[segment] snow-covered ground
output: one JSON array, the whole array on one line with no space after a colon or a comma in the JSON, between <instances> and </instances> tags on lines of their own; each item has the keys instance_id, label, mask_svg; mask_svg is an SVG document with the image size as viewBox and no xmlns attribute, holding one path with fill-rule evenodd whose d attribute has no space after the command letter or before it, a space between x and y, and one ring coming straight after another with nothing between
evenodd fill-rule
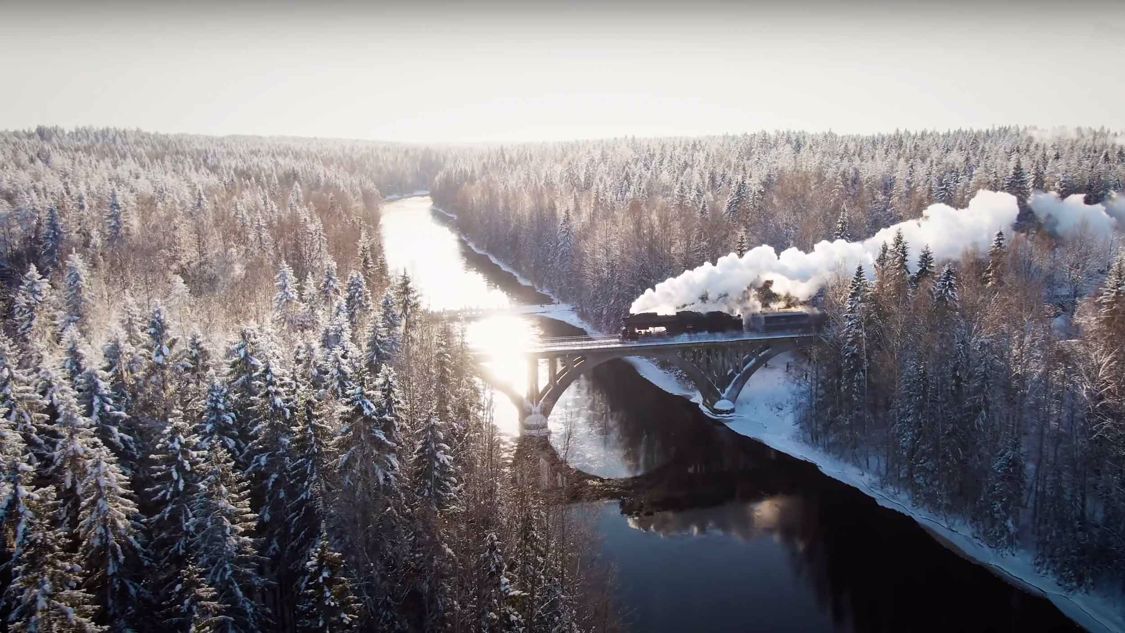
<instances>
[{"instance_id":1,"label":"snow-covered ground","mask_svg":"<svg viewBox=\"0 0 1125 633\"><path fill-rule=\"evenodd\" d=\"M1050 577L1036 570L1032 553L1022 550L1008 555L994 550L975 537L970 526L964 521L941 517L917 505L905 493L885 490L876 477L870 476L860 468L805 442L800 436L796 423L799 384L796 378L800 362L788 353L776 357L750 379L737 400L735 414L718 418L739 434L752 438L788 455L812 463L825 474L868 495L881 505L911 517L944 544L1030 592L1045 596L1070 618L1091 631L1125 631L1125 609L1116 601L1102 594L1069 592L1063 589ZM478 247L462 234L458 233L468 246L517 278L523 284L532 287L556 300L556 307L539 314L582 328L591 335L606 335L580 317L571 305L560 302L551 292L538 288L514 269ZM647 358L628 358L640 375L666 392L700 402L699 393ZM439 212L455 220L457 216L434 207Z\"/></svg>"}]
</instances>

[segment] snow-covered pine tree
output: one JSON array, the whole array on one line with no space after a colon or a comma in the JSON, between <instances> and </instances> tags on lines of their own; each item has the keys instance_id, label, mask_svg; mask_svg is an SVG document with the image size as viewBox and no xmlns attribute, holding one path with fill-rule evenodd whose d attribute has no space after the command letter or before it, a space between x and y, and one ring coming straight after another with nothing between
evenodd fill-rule
<instances>
[{"instance_id":1,"label":"snow-covered pine tree","mask_svg":"<svg viewBox=\"0 0 1125 633\"><path fill-rule=\"evenodd\" d=\"M742 257L749 249L749 238L745 228L741 228L738 233L735 246L735 252L738 257Z\"/></svg>"},{"instance_id":2,"label":"snow-covered pine tree","mask_svg":"<svg viewBox=\"0 0 1125 633\"><path fill-rule=\"evenodd\" d=\"M34 491L25 501L25 506L15 532L17 536L12 557L9 562L12 578L4 593L4 602L11 610L9 621L11 633L72 632L92 633L104 631L104 627L95 624L96 607L91 596L81 588L83 578L73 556L66 551L67 534L53 524L58 511L54 487L45 486Z\"/></svg>"},{"instance_id":3,"label":"snow-covered pine tree","mask_svg":"<svg viewBox=\"0 0 1125 633\"><path fill-rule=\"evenodd\" d=\"M402 335L402 320L392 292L388 290L382 298L379 319L382 325L382 332L385 338L385 342L382 349L386 355L385 359L392 361L397 358L401 349Z\"/></svg>"},{"instance_id":4,"label":"snow-covered pine tree","mask_svg":"<svg viewBox=\"0 0 1125 633\"><path fill-rule=\"evenodd\" d=\"M356 358L352 336L352 330L349 314L345 302L337 302L332 308L330 317L322 332L321 345L325 350L332 350L336 348L346 348L342 351L351 358Z\"/></svg>"},{"instance_id":5,"label":"snow-covered pine tree","mask_svg":"<svg viewBox=\"0 0 1125 633\"><path fill-rule=\"evenodd\" d=\"M353 593L345 568L343 557L331 548L327 535L321 530L308 553L299 585L298 601L296 606L297 616L297 631L301 633L341 633L357 630L360 616L360 606Z\"/></svg>"},{"instance_id":6,"label":"snow-covered pine tree","mask_svg":"<svg viewBox=\"0 0 1125 633\"><path fill-rule=\"evenodd\" d=\"M724 208L724 216L731 224L736 223L741 212L746 196L746 185L745 176L742 176L736 184L732 187Z\"/></svg>"},{"instance_id":7,"label":"snow-covered pine tree","mask_svg":"<svg viewBox=\"0 0 1125 633\"><path fill-rule=\"evenodd\" d=\"M46 411L47 403L37 391L35 377L18 366L18 358L13 346L6 336L0 333L0 409L12 430L19 434L36 463L43 464L50 463L53 438L53 432Z\"/></svg>"},{"instance_id":8,"label":"snow-covered pine tree","mask_svg":"<svg viewBox=\"0 0 1125 633\"><path fill-rule=\"evenodd\" d=\"M932 294L935 307L941 310L956 310L959 303L959 297L957 277L956 272L951 264L947 264L943 269L934 286Z\"/></svg>"},{"instance_id":9,"label":"snow-covered pine tree","mask_svg":"<svg viewBox=\"0 0 1125 633\"><path fill-rule=\"evenodd\" d=\"M694 228L692 229L690 245L687 254L690 260L685 264L692 268L709 259L710 253L710 247L707 230L710 223L710 213L706 201L705 199L700 203Z\"/></svg>"},{"instance_id":10,"label":"snow-covered pine tree","mask_svg":"<svg viewBox=\"0 0 1125 633\"><path fill-rule=\"evenodd\" d=\"M229 453L222 446L212 445L199 475L199 484L191 506L191 547L195 562L201 568L203 578L216 592L216 601L222 605L222 613L231 619L224 629L228 631L258 631L266 627L257 598L265 583L257 571L262 562L256 551L254 535L257 519L250 507L246 481L236 469Z\"/></svg>"},{"instance_id":11,"label":"snow-covered pine tree","mask_svg":"<svg viewBox=\"0 0 1125 633\"><path fill-rule=\"evenodd\" d=\"M85 342L75 327L68 327L63 331L62 338L63 356L61 364L64 376L77 386L78 380L89 367L85 347Z\"/></svg>"},{"instance_id":12,"label":"snow-covered pine tree","mask_svg":"<svg viewBox=\"0 0 1125 633\"><path fill-rule=\"evenodd\" d=\"M393 369L385 365L377 379L375 393L371 394L360 384L353 386L340 404L341 425L334 442L334 452L339 455L336 465L337 488L335 517L346 556L364 570L365 594L375 596L374 616L377 628L394 628L399 617L395 595L391 593L403 565L404 553L400 545L406 536L403 523L403 502L399 484L398 394Z\"/></svg>"},{"instance_id":13,"label":"snow-covered pine tree","mask_svg":"<svg viewBox=\"0 0 1125 633\"><path fill-rule=\"evenodd\" d=\"M928 244L923 246L918 258L916 270L911 278L912 284L916 287L920 286L926 280L933 276L935 263L931 248Z\"/></svg>"},{"instance_id":14,"label":"snow-covered pine tree","mask_svg":"<svg viewBox=\"0 0 1125 633\"><path fill-rule=\"evenodd\" d=\"M374 285L378 286L386 279L387 273L386 263L381 251L377 247L365 228L360 233L358 258L359 268L369 286Z\"/></svg>"},{"instance_id":15,"label":"snow-covered pine tree","mask_svg":"<svg viewBox=\"0 0 1125 633\"><path fill-rule=\"evenodd\" d=\"M238 438L227 438L238 442L238 452L232 452L240 471L245 472L249 465L246 449L249 442L249 427L254 419L256 405L259 400L259 392L258 375L264 363L265 348L257 328L245 327L240 332L238 339L231 348L228 354L227 382L228 386L229 410L240 423L234 427Z\"/></svg>"},{"instance_id":16,"label":"snow-covered pine tree","mask_svg":"<svg viewBox=\"0 0 1125 633\"><path fill-rule=\"evenodd\" d=\"M332 463L331 445L333 432L337 424L337 409L335 401L327 396L326 392L314 392L310 389L300 389L303 393L299 398L299 412L294 433L292 452L293 457L288 470L288 478L294 494L287 511L292 538L291 550L288 554L290 561L299 565L304 565L303 555L313 546L326 519L326 508L328 489L326 478Z\"/></svg>"},{"instance_id":17,"label":"snow-covered pine tree","mask_svg":"<svg viewBox=\"0 0 1125 633\"><path fill-rule=\"evenodd\" d=\"M180 377L180 406L194 414L199 413L202 400L211 381L214 369L211 352L203 338L198 332L193 332L190 336L187 345L177 359L175 365Z\"/></svg>"},{"instance_id":18,"label":"snow-covered pine tree","mask_svg":"<svg viewBox=\"0 0 1125 633\"><path fill-rule=\"evenodd\" d=\"M352 271L347 282L345 305L348 319L352 331L356 331L359 327L361 321L371 309L371 296L363 277L358 271Z\"/></svg>"},{"instance_id":19,"label":"snow-covered pine tree","mask_svg":"<svg viewBox=\"0 0 1125 633\"><path fill-rule=\"evenodd\" d=\"M25 351L30 351L31 346L39 340L48 317L47 313L50 288L48 281L41 276L37 267L32 263L22 277L13 301L13 311L12 315L15 333L18 341L23 347Z\"/></svg>"},{"instance_id":20,"label":"snow-covered pine tree","mask_svg":"<svg viewBox=\"0 0 1125 633\"><path fill-rule=\"evenodd\" d=\"M218 600L218 594L205 578L203 570L195 564L189 563L180 573L176 584L171 593L171 597L166 604L166 609L171 615L168 622L179 625L177 630L183 630L189 633L224 633L232 629L233 623L231 618L223 614L223 606Z\"/></svg>"},{"instance_id":21,"label":"snow-covered pine tree","mask_svg":"<svg viewBox=\"0 0 1125 633\"><path fill-rule=\"evenodd\" d=\"M1004 281L1004 271L1006 259L1006 254L1005 237L1003 231L998 231L990 247L988 263L984 275L984 281L986 286L995 288L1003 285Z\"/></svg>"},{"instance_id":22,"label":"snow-covered pine tree","mask_svg":"<svg viewBox=\"0 0 1125 633\"><path fill-rule=\"evenodd\" d=\"M869 351L868 346L868 285L862 266L858 266L850 285L839 336L841 348L841 369L844 383L842 413L848 427L846 441L849 445L860 436L867 416Z\"/></svg>"},{"instance_id":23,"label":"snow-covered pine tree","mask_svg":"<svg viewBox=\"0 0 1125 633\"><path fill-rule=\"evenodd\" d=\"M457 483L454 472L453 460L442 430L443 422L435 415L430 415L418 430L411 462L412 492L418 508L424 512L435 515L453 505L457 498Z\"/></svg>"},{"instance_id":24,"label":"snow-covered pine tree","mask_svg":"<svg viewBox=\"0 0 1125 633\"><path fill-rule=\"evenodd\" d=\"M86 469L86 476L81 488L83 493L78 516L79 556L86 574L85 586L101 608L105 620L113 631L127 630L136 623L138 602L141 592L141 580L149 574L144 568L145 553L139 539L137 506L133 500L129 477L121 471L114 457L96 438L92 438Z\"/></svg>"},{"instance_id":25,"label":"snow-covered pine tree","mask_svg":"<svg viewBox=\"0 0 1125 633\"><path fill-rule=\"evenodd\" d=\"M132 345L116 331L104 345L102 349L103 364L101 368L108 380L108 384L112 394L113 400L121 410L127 412L132 411L137 394L137 376L139 365L137 361L138 357Z\"/></svg>"},{"instance_id":26,"label":"snow-covered pine tree","mask_svg":"<svg viewBox=\"0 0 1125 633\"><path fill-rule=\"evenodd\" d=\"M261 368L255 378L257 393L252 410L252 441L247 448L248 473L254 490L251 497L256 503L263 540L263 554L274 561L287 551L289 537L287 510L293 490L289 484L287 474L291 461L292 428L297 418L297 404L294 384L288 373L278 364L273 351L268 349L263 352Z\"/></svg>"},{"instance_id":27,"label":"snow-covered pine tree","mask_svg":"<svg viewBox=\"0 0 1125 633\"><path fill-rule=\"evenodd\" d=\"M422 308L421 298L414 286L412 280L404 270L399 277L394 290L396 309L396 315L400 321L403 340L408 340L420 316Z\"/></svg>"},{"instance_id":28,"label":"snow-covered pine tree","mask_svg":"<svg viewBox=\"0 0 1125 633\"><path fill-rule=\"evenodd\" d=\"M38 262L41 270L48 277L56 270L61 258L62 247L66 237L57 206L52 206L48 208L46 221L41 238Z\"/></svg>"},{"instance_id":29,"label":"snow-covered pine tree","mask_svg":"<svg viewBox=\"0 0 1125 633\"><path fill-rule=\"evenodd\" d=\"M54 447L49 470L51 482L57 487L61 527L66 530L75 530L78 526L81 502L89 496L89 491L85 488L94 452L105 449L94 435L92 425L79 409L75 392L68 382L53 372L43 370L44 382L50 384L48 400L52 403L57 416L54 425L58 440Z\"/></svg>"},{"instance_id":30,"label":"snow-covered pine tree","mask_svg":"<svg viewBox=\"0 0 1125 633\"><path fill-rule=\"evenodd\" d=\"M10 522L18 521L25 509L25 503L32 493L30 488L34 471L34 460L22 438L6 415L6 410L0 405L0 533L4 532Z\"/></svg>"},{"instance_id":31,"label":"snow-covered pine tree","mask_svg":"<svg viewBox=\"0 0 1125 633\"><path fill-rule=\"evenodd\" d=\"M298 291L296 278L291 268L286 261L282 260L275 278L275 287L276 291L273 302L274 318L283 329L291 330L298 329L303 308Z\"/></svg>"},{"instance_id":32,"label":"snow-covered pine tree","mask_svg":"<svg viewBox=\"0 0 1125 633\"><path fill-rule=\"evenodd\" d=\"M330 261L325 267L322 279L319 286L320 298L323 305L330 306L334 306L341 297L342 290L340 281L337 272L337 266L334 261Z\"/></svg>"},{"instance_id":33,"label":"snow-covered pine tree","mask_svg":"<svg viewBox=\"0 0 1125 633\"><path fill-rule=\"evenodd\" d=\"M837 240L851 241L851 236L849 226L849 217L846 203L842 207L834 228L832 239Z\"/></svg>"},{"instance_id":34,"label":"snow-covered pine tree","mask_svg":"<svg viewBox=\"0 0 1125 633\"><path fill-rule=\"evenodd\" d=\"M901 230L896 230L890 249L890 264L895 272L896 280L901 286L909 279L910 273L908 265L909 255L909 246L905 239Z\"/></svg>"},{"instance_id":35,"label":"snow-covered pine tree","mask_svg":"<svg viewBox=\"0 0 1125 633\"><path fill-rule=\"evenodd\" d=\"M1000 453L992 460L979 504L981 509L976 515L981 535L990 546L1009 552L1017 545L1019 508L1023 498L1025 465L1021 449L1014 434L1009 433L1003 441Z\"/></svg>"},{"instance_id":36,"label":"snow-covered pine tree","mask_svg":"<svg viewBox=\"0 0 1125 633\"><path fill-rule=\"evenodd\" d=\"M197 448L198 439L179 411L174 410L164 427L157 444L148 481L154 482L148 493L157 509L147 520L150 556L156 581L152 584L158 596L164 596L185 566L191 552L192 508L205 455Z\"/></svg>"},{"instance_id":37,"label":"snow-covered pine tree","mask_svg":"<svg viewBox=\"0 0 1125 633\"><path fill-rule=\"evenodd\" d=\"M478 565L485 572L485 583L480 589L479 607L480 619L479 625L481 633L517 633L523 630L523 623L514 605L520 594L514 587L507 573L503 552L496 532L491 530L486 533L484 550Z\"/></svg>"},{"instance_id":38,"label":"snow-covered pine tree","mask_svg":"<svg viewBox=\"0 0 1125 633\"><path fill-rule=\"evenodd\" d=\"M553 262L562 277L560 290L565 293L570 290L569 272L574 269L574 261L576 253L576 248L573 221L570 209L565 209L559 221L555 237L555 248Z\"/></svg>"},{"instance_id":39,"label":"snow-covered pine tree","mask_svg":"<svg viewBox=\"0 0 1125 633\"><path fill-rule=\"evenodd\" d=\"M373 318L368 327L368 335L362 365L362 369L365 376L376 377L384 364L393 360L389 348L391 342L387 333L386 328L381 317Z\"/></svg>"},{"instance_id":40,"label":"snow-covered pine tree","mask_svg":"<svg viewBox=\"0 0 1125 633\"><path fill-rule=\"evenodd\" d=\"M85 333L88 326L89 314L91 307L90 290L88 286L88 273L85 265L81 258L76 252L72 252L67 259L64 279L63 316L61 325L62 329L73 326L80 332Z\"/></svg>"},{"instance_id":41,"label":"snow-covered pine tree","mask_svg":"<svg viewBox=\"0 0 1125 633\"><path fill-rule=\"evenodd\" d=\"M212 376L202 413L196 431L199 443L198 448L202 451L208 451L213 445L221 446L231 454L242 454L245 450L244 438L236 422L236 417L231 404L227 387L223 381Z\"/></svg>"},{"instance_id":42,"label":"snow-covered pine tree","mask_svg":"<svg viewBox=\"0 0 1125 633\"><path fill-rule=\"evenodd\" d=\"M1116 341L1118 349L1125 349L1125 316L1125 247L1119 251L1111 266L1101 290L1096 299L1097 310L1095 319L1105 341L1111 342Z\"/></svg>"},{"instance_id":43,"label":"snow-covered pine tree","mask_svg":"<svg viewBox=\"0 0 1125 633\"><path fill-rule=\"evenodd\" d=\"M105 244L112 249L118 248L123 244L129 233L129 221L124 206L121 201L117 189L111 191L105 222Z\"/></svg>"}]
</instances>

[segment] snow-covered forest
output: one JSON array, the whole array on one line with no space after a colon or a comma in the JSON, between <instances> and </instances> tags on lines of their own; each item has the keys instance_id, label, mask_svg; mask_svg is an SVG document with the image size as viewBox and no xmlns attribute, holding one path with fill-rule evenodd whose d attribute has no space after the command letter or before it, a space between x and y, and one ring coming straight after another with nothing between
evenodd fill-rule
<instances>
[{"instance_id":1,"label":"snow-covered forest","mask_svg":"<svg viewBox=\"0 0 1125 633\"><path fill-rule=\"evenodd\" d=\"M1019 204L1012 232L996 235L990 248L937 262L926 247L911 249L901 237L888 239L872 270L846 270L812 299L830 318L821 344L809 356L801 426L806 440L862 467L890 489L945 516L970 523L980 539L1001 550L1025 549L1065 587L1121 592L1125 582L1125 256L1120 246L1125 207L1125 146L1120 135L1102 130L1078 130L1063 134L1023 128L852 136L788 132L696 139L615 140L478 149L454 156L434 180L434 201L459 217L459 227L477 244L577 306L590 320L613 332L638 297L661 281L735 251L739 255L760 244L808 251L819 241L863 239L894 223L917 218L934 202L963 209L980 190L1008 192ZM1054 226L1030 208L1037 190L1095 206L1102 224Z\"/></svg>"},{"instance_id":2,"label":"snow-covered forest","mask_svg":"<svg viewBox=\"0 0 1125 633\"><path fill-rule=\"evenodd\" d=\"M376 237L382 194L424 189L441 167L441 155L421 148L360 142L166 136L119 129L38 130L0 133L0 307L4 315L0 354L0 618L13 631L165 630L170 631L570 631L613 620L597 575L583 567L584 530L530 487L506 444L497 437L460 335L424 312L408 277L388 275Z\"/></svg>"}]
</instances>

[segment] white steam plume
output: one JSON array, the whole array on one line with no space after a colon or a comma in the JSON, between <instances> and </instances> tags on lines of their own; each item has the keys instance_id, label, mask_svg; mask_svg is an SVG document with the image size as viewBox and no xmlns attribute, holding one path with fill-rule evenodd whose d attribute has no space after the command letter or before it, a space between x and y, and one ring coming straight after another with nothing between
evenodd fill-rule
<instances>
[{"instance_id":1,"label":"white steam plume","mask_svg":"<svg viewBox=\"0 0 1125 633\"><path fill-rule=\"evenodd\" d=\"M1107 235L1115 229L1125 228L1125 200L1115 195L1108 199L1106 204L1085 205L1083 194L1074 194L1063 199L1055 192L1047 193L1037 192L1032 194L1029 203L1032 210L1044 227L1059 237L1067 238L1086 233L1097 235Z\"/></svg>"},{"instance_id":2,"label":"white steam plume","mask_svg":"<svg viewBox=\"0 0 1125 633\"><path fill-rule=\"evenodd\" d=\"M883 229L870 238L859 242L839 240L818 242L809 253L792 247L778 254L772 247L764 245L750 250L741 257L731 254L664 281L642 294L631 306L631 313L654 312L670 314L682 309L727 311L732 313L755 309L757 302L747 289L758 288L769 279L773 281L772 290L779 294L788 294L802 301L809 300L830 278L839 273L849 274L861 264L869 276L873 274L874 263L883 243L892 241L900 229L910 249L912 262L925 244L929 245L937 261L957 258L968 248L986 251L998 230L1009 234L1018 213L1018 204L1012 194L980 191L971 200L967 209L958 210L943 204L935 204L926 209L920 219L903 222Z\"/></svg>"},{"instance_id":3,"label":"white steam plume","mask_svg":"<svg viewBox=\"0 0 1125 633\"><path fill-rule=\"evenodd\" d=\"M791 247L779 254L770 246L758 246L739 257L733 253L664 281L648 290L633 302L630 312L656 312L668 315L684 308L701 311L720 310L732 313L751 311L761 308L752 290L772 280L771 290L780 295L789 295L800 301L807 301L836 274L849 274L862 264L869 277L873 276L875 260L883 244L892 242L897 231L901 231L908 245L912 265L923 245L929 245L936 261L955 259L968 249L985 252L999 230L1010 236L1018 211L1017 199L1006 193L979 190L966 209L958 210L943 204L935 204L926 209L920 219L903 222L883 229L861 242L821 241L809 253ZM1081 234L1108 235L1115 230L1125 230L1125 195L1111 194L1104 204L1085 205L1082 193L1062 199L1055 193L1034 192L1028 204L1046 228L1059 237L1066 238Z\"/></svg>"}]
</instances>

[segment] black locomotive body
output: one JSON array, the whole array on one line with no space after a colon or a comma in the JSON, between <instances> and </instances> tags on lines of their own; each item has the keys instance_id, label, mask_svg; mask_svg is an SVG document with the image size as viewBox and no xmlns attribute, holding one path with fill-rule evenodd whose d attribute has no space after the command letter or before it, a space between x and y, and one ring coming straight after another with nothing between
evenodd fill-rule
<instances>
[{"instance_id":1,"label":"black locomotive body","mask_svg":"<svg viewBox=\"0 0 1125 633\"><path fill-rule=\"evenodd\" d=\"M824 318L818 311L786 310L754 313L745 318L718 311L703 313L692 311L681 311L671 315L652 313L631 314L623 318L622 340L637 340L643 337L656 336L674 336L697 333L750 332L770 333L815 331L821 324Z\"/></svg>"}]
</instances>

